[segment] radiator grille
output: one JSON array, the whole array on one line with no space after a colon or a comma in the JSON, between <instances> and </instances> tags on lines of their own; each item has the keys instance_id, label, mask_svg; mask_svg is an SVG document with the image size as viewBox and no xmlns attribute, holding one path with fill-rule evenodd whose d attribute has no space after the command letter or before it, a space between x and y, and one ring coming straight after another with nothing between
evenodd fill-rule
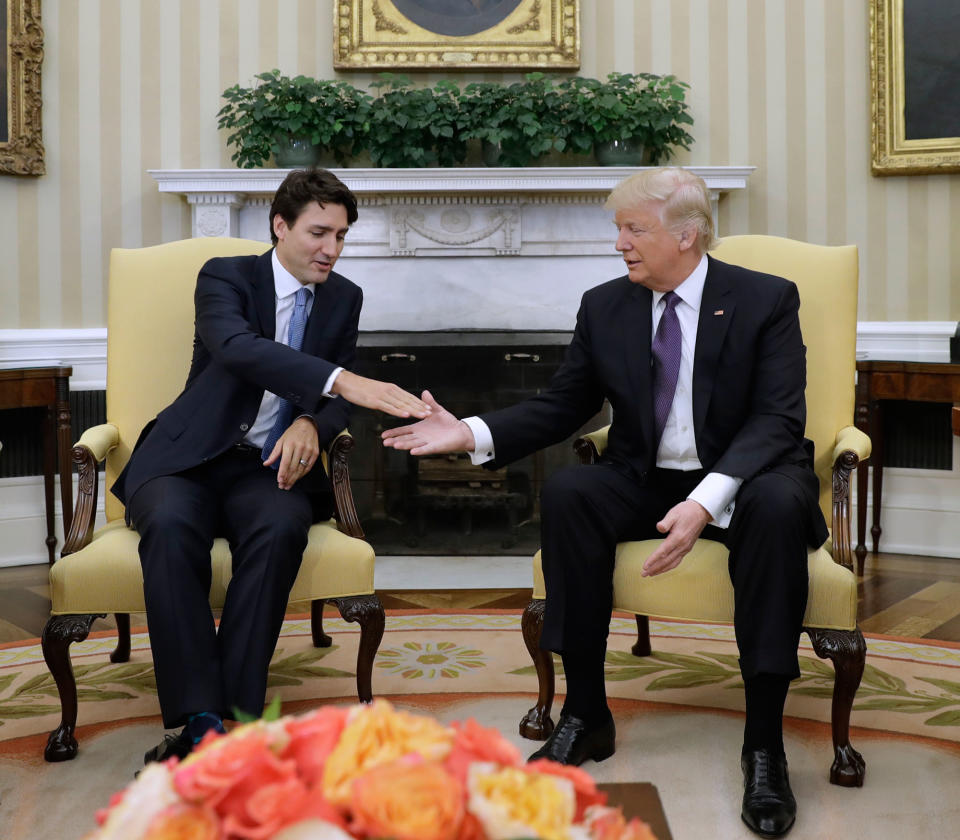
<instances>
[{"instance_id":1,"label":"radiator grille","mask_svg":"<svg viewBox=\"0 0 960 840\"><path fill-rule=\"evenodd\" d=\"M39 475L43 475L43 428L46 409L42 408L0 410L0 442L4 443L0 455L0 478ZM72 441L76 441L86 428L106 422L105 391L77 391L70 393Z\"/></svg>"}]
</instances>

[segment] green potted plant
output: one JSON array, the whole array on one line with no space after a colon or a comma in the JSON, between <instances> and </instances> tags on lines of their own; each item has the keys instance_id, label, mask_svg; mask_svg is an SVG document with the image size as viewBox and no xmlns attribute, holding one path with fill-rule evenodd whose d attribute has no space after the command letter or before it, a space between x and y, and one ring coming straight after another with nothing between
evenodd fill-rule
<instances>
[{"instance_id":1,"label":"green potted plant","mask_svg":"<svg viewBox=\"0 0 960 840\"><path fill-rule=\"evenodd\" d=\"M466 142L460 131L460 90L453 81L440 81L433 87L415 88L407 76L381 72L379 80L370 85L379 92L372 102L368 129L365 140L372 160L378 167L396 167L452 166L464 161L466 154Z\"/></svg>"},{"instance_id":2,"label":"green potted plant","mask_svg":"<svg viewBox=\"0 0 960 840\"><path fill-rule=\"evenodd\" d=\"M232 158L241 167L263 166L272 154L278 167L307 166L316 164L321 150L326 148L340 164L361 149L370 112L371 97L342 80L318 80L301 75L291 78L275 70L256 75L255 84L249 87L233 86L222 92L226 103L218 113L218 126L231 131L226 141L235 148Z\"/></svg>"},{"instance_id":3,"label":"green potted plant","mask_svg":"<svg viewBox=\"0 0 960 840\"><path fill-rule=\"evenodd\" d=\"M496 82L477 82L466 86L461 101L461 123L464 137L481 140L484 163L491 166L523 166L552 150L563 151L566 147L567 129L563 121L560 109L561 97L559 88L553 79L541 73L529 73L524 81L506 85Z\"/></svg>"},{"instance_id":4,"label":"green potted plant","mask_svg":"<svg viewBox=\"0 0 960 840\"><path fill-rule=\"evenodd\" d=\"M676 146L689 149L694 139L683 127L694 124L684 97L690 86L671 75L662 76L648 73L629 74L616 72L608 75L605 83L595 79L575 77L562 81L563 110L568 131L568 143L574 151L587 152L592 145L600 165L628 165L657 164L668 159Z\"/></svg>"}]
</instances>

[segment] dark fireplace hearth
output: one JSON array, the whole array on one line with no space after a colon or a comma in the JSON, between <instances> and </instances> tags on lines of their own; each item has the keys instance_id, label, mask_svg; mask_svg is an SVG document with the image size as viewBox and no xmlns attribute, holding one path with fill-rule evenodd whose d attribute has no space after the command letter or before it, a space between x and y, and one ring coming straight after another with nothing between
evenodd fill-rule
<instances>
[{"instance_id":1,"label":"dark fireplace hearth","mask_svg":"<svg viewBox=\"0 0 960 840\"><path fill-rule=\"evenodd\" d=\"M380 446L381 430L405 422L376 412L356 411L350 424L358 445L351 456L351 477L359 515L367 537L379 555L530 555L539 547L539 494L544 478L556 469L577 462L569 440L495 471L473 466L465 455L419 458ZM545 388L561 361L570 334L469 331L419 333L368 333L361 336L356 373L393 382L416 395L428 388L441 405L460 417L478 414L516 402ZM577 433L598 427L605 421L598 416Z\"/></svg>"}]
</instances>

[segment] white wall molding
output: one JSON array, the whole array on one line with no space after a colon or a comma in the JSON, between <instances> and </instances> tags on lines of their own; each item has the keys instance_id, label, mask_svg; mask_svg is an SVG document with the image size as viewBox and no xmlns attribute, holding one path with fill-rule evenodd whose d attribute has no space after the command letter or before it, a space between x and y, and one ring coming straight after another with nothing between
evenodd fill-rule
<instances>
[{"instance_id":1,"label":"white wall molding","mask_svg":"<svg viewBox=\"0 0 960 840\"><path fill-rule=\"evenodd\" d=\"M14 364L23 365L54 361L73 366L71 390L103 390L106 386L106 328L83 329L0 329L0 364ZM860 321L857 330L857 359L891 359L933 362L949 362L949 339L953 336L957 326L955 322L928 321L877 322ZM362 332L360 342L365 343Z\"/></svg>"},{"instance_id":2,"label":"white wall molding","mask_svg":"<svg viewBox=\"0 0 960 840\"><path fill-rule=\"evenodd\" d=\"M860 321L857 330L857 359L881 360L886 359L905 360L923 362L950 362L949 340L955 333L958 323L949 321L904 321L898 322Z\"/></svg>"},{"instance_id":3,"label":"white wall molding","mask_svg":"<svg viewBox=\"0 0 960 840\"><path fill-rule=\"evenodd\" d=\"M105 389L106 373L107 327L80 329L0 329L0 364L23 366L48 364L52 362L72 366L73 370L70 386L73 391Z\"/></svg>"}]
</instances>

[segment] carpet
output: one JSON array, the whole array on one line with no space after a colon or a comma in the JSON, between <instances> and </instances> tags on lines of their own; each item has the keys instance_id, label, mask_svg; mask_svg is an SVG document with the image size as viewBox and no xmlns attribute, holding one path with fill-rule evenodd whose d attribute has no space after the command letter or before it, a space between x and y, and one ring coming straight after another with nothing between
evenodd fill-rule
<instances>
[{"instance_id":1,"label":"carpet","mask_svg":"<svg viewBox=\"0 0 960 840\"><path fill-rule=\"evenodd\" d=\"M829 727L832 666L818 659L807 645L801 650L802 677L791 686L785 731L792 783L801 808L793 838L948 836L960 819L954 784L960 776L960 649L956 646L868 636L868 665L854 708L852 741L868 762L865 788L847 791L827 784L827 773L832 756ZM731 627L717 625L652 621L654 655L639 660L628 653L636 627L631 618L614 618L607 664L607 685L618 728L618 752L606 762L585 766L600 781L652 781L657 785L675 838L752 837L739 821L740 780L738 758L742 729L742 694ZM134 634L131 662L113 665L106 657L115 642L111 634L99 635L73 647L80 700L78 738L81 750L75 761L49 766L41 758L46 733L60 722L57 695L36 642L0 649L0 837L12 840L40 837L79 838L91 829L93 812L132 777L144 749L159 740L161 733L146 634ZM520 634L518 612L446 613L391 612L374 671L374 692L406 708L430 712L447 721L471 716L500 730L527 753L537 746L516 734L519 718L533 702L536 683ZM331 618L324 624L335 640L331 649L313 649L307 618L287 619L271 669L269 696L279 694L287 713L312 706L317 699L348 702L355 697L354 668L358 627Z\"/></svg>"}]
</instances>

